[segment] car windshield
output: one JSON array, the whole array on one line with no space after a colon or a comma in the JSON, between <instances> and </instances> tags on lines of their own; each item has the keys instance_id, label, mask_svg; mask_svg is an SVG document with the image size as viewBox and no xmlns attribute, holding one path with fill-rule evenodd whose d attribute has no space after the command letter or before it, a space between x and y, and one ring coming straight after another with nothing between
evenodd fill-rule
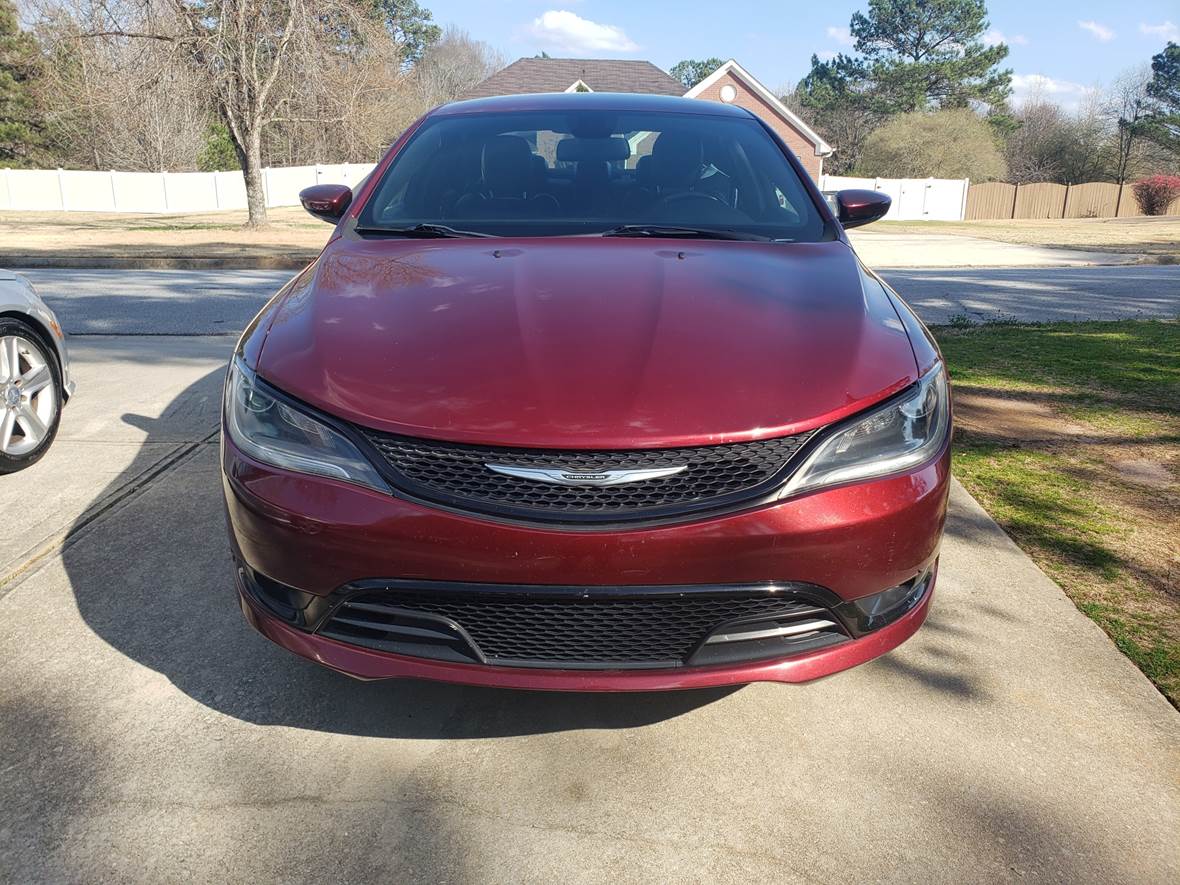
<instances>
[{"instance_id":1,"label":"car windshield","mask_svg":"<svg viewBox=\"0 0 1180 885\"><path fill-rule=\"evenodd\" d=\"M555 236L577 234L688 237L814 242L832 236L807 191L779 146L756 120L726 115L656 112L611 112L584 110L439 115L426 121L394 159L358 216L359 233L430 235Z\"/></svg>"}]
</instances>

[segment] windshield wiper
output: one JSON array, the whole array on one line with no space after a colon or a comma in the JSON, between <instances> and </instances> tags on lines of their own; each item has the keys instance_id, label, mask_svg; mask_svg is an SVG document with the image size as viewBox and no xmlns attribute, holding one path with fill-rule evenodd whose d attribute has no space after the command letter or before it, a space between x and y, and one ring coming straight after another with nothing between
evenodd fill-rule
<instances>
[{"instance_id":1,"label":"windshield wiper","mask_svg":"<svg viewBox=\"0 0 1180 885\"><path fill-rule=\"evenodd\" d=\"M412 226L399 228L395 227L356 227L356 233L362 235L414 237L421 238L447 238L490 237L494 235L475 231L462 230L440 224L428 223L420 223Z\"/></svg>"},{"instance_id":2,"label":"windshield wiper","mask_svg":"<svg viewBox=\"0 0 1180 885\"><path fill-rule=\"evenodd\" d=\"M732 240L769 241L768 237L737 231L706 228L649 224L624 224L603 232L602 237L643 237L666 238L684 238Z\"/></svg>"}]
</instances>

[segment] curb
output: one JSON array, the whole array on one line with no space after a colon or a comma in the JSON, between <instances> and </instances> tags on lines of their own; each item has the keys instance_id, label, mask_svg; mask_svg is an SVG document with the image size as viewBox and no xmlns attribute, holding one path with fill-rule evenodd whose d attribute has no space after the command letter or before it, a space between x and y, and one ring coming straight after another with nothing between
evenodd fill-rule
<instances>
[{"instance_id":1,"label":"curb","mask_svg":"<svg viewBox=\"0 0 1180 885\"><path fill-rule=\"evenodd\" d=\"M315 259L315 253L304 256L233 256L211 257L157 256L35 256L0 253L0 266L25 269L81 269L172 270L301 270Z\"/></svg>"}]
</instances>

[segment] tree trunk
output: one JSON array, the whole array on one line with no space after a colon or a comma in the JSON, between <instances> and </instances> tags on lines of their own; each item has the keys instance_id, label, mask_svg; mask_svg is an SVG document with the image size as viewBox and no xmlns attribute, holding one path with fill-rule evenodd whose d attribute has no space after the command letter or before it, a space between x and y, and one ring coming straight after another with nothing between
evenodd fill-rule
<instances>
[{"instance_id":1,"label":"tree trunk","mask_svg":"<svg viewBox=\"0 0 1180 885\"><path fill-rule=\"evenodd\" d=\"M261 133L258 128L253 128L244 133L243 144L238 144L236 139L232 139L242 168L247 198L248 212L247 225L252 228L262 228L268 225L266 198L262 174L261 145Z\"/></svg>"}]
</instances>

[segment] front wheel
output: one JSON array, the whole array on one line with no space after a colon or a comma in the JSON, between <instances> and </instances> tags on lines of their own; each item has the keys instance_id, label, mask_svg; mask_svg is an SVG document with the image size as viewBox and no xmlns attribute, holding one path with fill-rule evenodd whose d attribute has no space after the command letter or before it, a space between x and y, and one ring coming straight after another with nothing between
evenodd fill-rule
<instances>
[{"instance_id":1,"label":"front wheel","mask_svg":"<svg viewBox=\"0 0 1180 885\"><path fill-rule=\"evenodd\" d=\"M43 456L57 433L61 411L61 374L56 355L31 326L20 320L4 317L0 322L0 474L11 473L32 465Z\"/></svg>"}]
</instances>

